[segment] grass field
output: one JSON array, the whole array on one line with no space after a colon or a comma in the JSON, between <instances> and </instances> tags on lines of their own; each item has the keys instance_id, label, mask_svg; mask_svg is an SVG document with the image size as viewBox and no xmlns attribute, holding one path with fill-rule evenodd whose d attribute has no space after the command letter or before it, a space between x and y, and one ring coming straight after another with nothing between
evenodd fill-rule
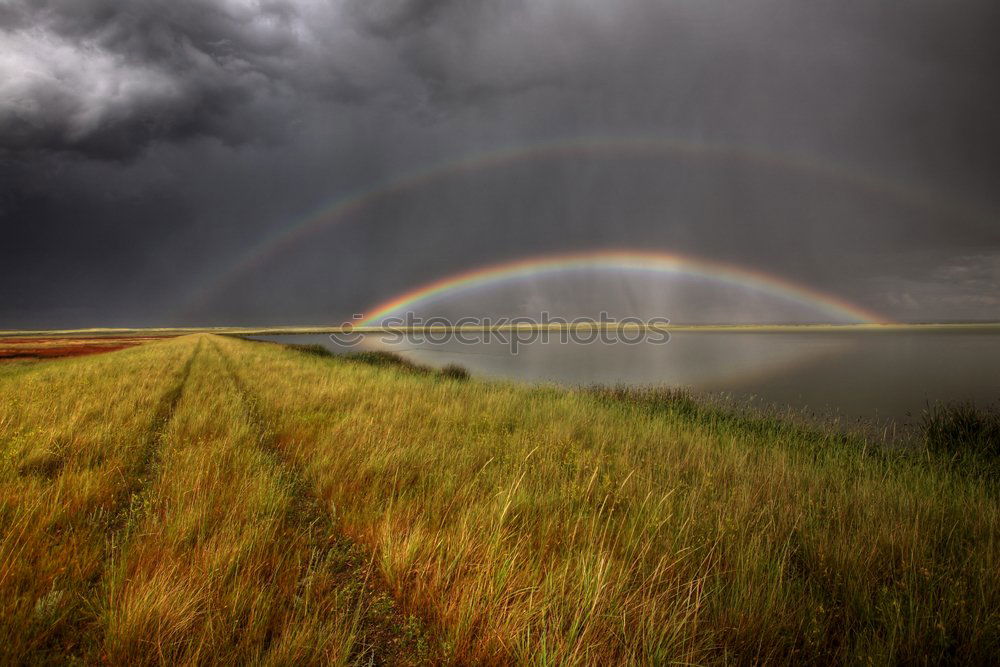
<instances>
[{"instance_id":1,"label":"grass field","mask_svg":"<svg viewBox=\"0 0 1000 667\"><path fill-rule=\"evenodd\" d=\"M0 365L0 662L225 663L714 663L989 663L1000 651L1000 505L996 476L972 460L930 448L887 452L861 439L751 415L732 415L671 393L570 390L484 382L394 365L346 360L269 344L199 333L89 357Z\"/></svg>"}]
</instances>

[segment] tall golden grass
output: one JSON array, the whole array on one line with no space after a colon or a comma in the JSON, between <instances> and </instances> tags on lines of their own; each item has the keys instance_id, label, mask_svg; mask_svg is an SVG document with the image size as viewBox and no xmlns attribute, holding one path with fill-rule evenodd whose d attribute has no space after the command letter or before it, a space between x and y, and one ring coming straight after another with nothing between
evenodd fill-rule
<instances>
[{"instance_id":1,"label":"tall golden grass","mask_svg":"<svg viewBox=\"0 0 1000 667\"><path fill-rule=\"evenodd\" d=\"M377 661L474 663L987 662L1000 650L1000 513L995 480L964 471L931 453L889 453L862 441L760 417L735 417L679 398L490 383L334 358L228 338L198 335L94 357L21 366L0 376L0 652L12 661L74 657L89 661L166 663L245 662L282 664Z\"/></svg>"},{"instance_id":2,"label":"tall golden grass","mask_svg":"<svg viewBox=\"0 0 1000 667\"><path fill-rule=\"evenodd\" d=\"M295 468L279 460L270 445L271 433L234 382L208 338L198 337L90 359L50 363L23 370L1 384L0 441L3 445L0 551L0 653L14 661L78 659L115 664L237 662L276 664L344 664L370 657L412 664L429 656L421 627L400 618L392 599L376 585L380 581L365 551L336 532Z\"/></svg>"}]
</instances>

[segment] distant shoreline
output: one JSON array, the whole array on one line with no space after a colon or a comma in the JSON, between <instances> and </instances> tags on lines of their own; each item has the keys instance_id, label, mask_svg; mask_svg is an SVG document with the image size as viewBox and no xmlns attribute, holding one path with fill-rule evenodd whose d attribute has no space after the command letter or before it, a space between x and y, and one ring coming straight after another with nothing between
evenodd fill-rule
<instances>
[{"instance_id":1,"label":"distant shoreline","mask_svg":"<svg viewBox=\"0 0 1000 667\"><path fill-rule=\"evenodd\" d=\"M362 334L467 333L530 331L636 331L641 330L675 332L780 333L839 332L971 331L1000 331L1000 322L979 323L863 324L682 324L673 325L628 323L607 325L597 322L583 322L566 324L509 324L490 327L480 326L418 326L414 327L388 326L323 326L227 327L174 327L25 330L0 330L0 338L26 338L43 336L80 337L124 336L175 336L205 333L245 336L282 335Z\"/></svg>"}]
</instances>

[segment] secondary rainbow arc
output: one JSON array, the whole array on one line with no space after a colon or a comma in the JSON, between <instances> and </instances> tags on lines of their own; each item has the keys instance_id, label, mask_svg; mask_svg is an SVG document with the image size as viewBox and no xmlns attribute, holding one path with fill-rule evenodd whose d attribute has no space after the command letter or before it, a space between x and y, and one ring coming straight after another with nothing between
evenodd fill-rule
<instances>
[{"instance_id":1,"label":"secondary rainbow arc","mask_svg":"<svg viewBox=\"0 0 1000 667\"><path fill-rule=\"evenodd\" d=\"M835 319L870 324L889 322L884 316L834 295L761 271L722 262L665 252L626 250L601 250L597 251L537 256L477 268L441 278L396 296L367 310L362 321L356 326L377 326L387 317L435 300L511 280L584 270L609 270L621 272L648 272L699 277L723 284L751 288L782 299L808 306Z\"/></svg>"},{"instance_id":2,"label":"secondary rainbow arc","mask_svg":"<svg viewBox=\"0 0 1000 667\"><path fill-rule=\"evenodd\" d=\"M279 229L252 247L193 297L196 303L213 298L240 278L261 267L270 259L323 229L342 221L383 197L418 188L449 175L503 166L534 159L586 156L663 155L686 159L728 159L809 174L870 192L882 194L915 207L944 210L965 217L982 217L979 211L972 211L962 203L947 201L925 189L885 179L869 171L821 161L812 156L785 153L753 147L728 145L662 137L635 136L631 137L580 137L529 145L499 148L420 169L369 189L348 194Z\"/></svg>"}]
</instances>

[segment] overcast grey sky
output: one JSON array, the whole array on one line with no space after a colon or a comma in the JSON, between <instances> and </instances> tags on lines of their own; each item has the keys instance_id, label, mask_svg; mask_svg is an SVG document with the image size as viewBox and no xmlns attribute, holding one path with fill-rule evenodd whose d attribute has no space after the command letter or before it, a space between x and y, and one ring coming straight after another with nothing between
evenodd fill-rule
<instances>
[{"instance_id":1,"label":"overcast grey sky","mask_svg":"<svg viewBox=\"0 0 1000 667\"><path fill-rule=\"evenodd\" d=\"M1000 319L1000 4L986 0L821 0L490 0L5 0L0 11L0 327L334 322L425 281L483 264L540 253L613 247L690 253L780 275L901 320ZM428 167L497 150L585 139L701 147L705 150L525 152L521 158L450 170L372 200L334 225L261 256L261 245L344 195L374 190Z\"/></svg>"}]
</instances>

